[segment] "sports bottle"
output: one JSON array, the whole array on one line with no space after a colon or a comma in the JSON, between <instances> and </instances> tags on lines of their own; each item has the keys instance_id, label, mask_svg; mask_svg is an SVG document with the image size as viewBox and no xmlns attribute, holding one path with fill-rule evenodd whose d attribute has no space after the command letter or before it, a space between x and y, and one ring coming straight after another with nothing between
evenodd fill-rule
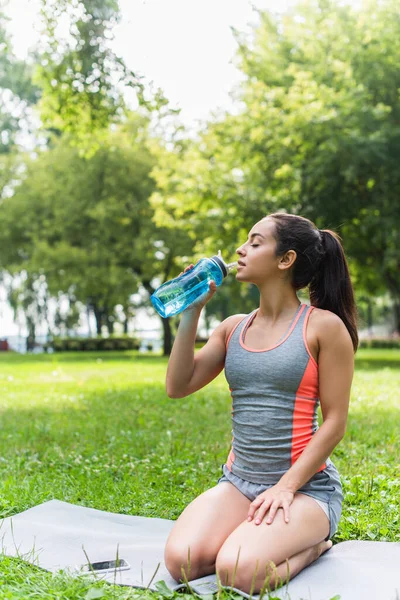
<instances>
[{"instance_id":1,"label":"sports bottle","mask_svg":"<svg viewBox=\"0 0 400 600\"><path fill-rule=\"evenodd\" d=\"M190 305L200 296L209 290L209 284L213 279L218 287L230 271L237 266L237 261L227 264L223 261L220 250L218 254L209 258L203 258L198 261L194 267L181 275L161 285L151 296L151 301L157 312L164 318L176 315L183 311Z\"/></svg>"}]
</instances>

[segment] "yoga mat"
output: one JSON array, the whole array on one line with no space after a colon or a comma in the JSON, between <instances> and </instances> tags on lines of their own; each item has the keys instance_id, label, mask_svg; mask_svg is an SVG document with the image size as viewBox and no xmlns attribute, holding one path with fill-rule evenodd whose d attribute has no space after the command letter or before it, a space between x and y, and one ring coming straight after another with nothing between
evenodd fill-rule
<instances>
[{"instance_id":1,"label":"yoga mat","mask_svg":"<svg viewBox=\"0 0 400 600\"><path fill-rule=\"evenodd\" d=\"M170 577L163 563L163 553L166 540L174 521L116 514L79 506L56 500L52 500L0 521L0 549L3 554L19 558L53 573L61 569L75 575L84 573L87 569L88 560L101 570L96 571L96 578L121 585L154 589L157 582L163 580L170 589L178 589L184 587ZM273 592L273 597L283 600L329 600L337 595L343 600L400 600L400 543L349 541L337 544L317 561L304 570L286 586ZM191 587L197 594L210 594L218 590L215 574L190 582ZM120 569L115 569L112 562L118 560L125 562ZM95 577L90 571L84 577Z\"/></svg>"}]
</instances>

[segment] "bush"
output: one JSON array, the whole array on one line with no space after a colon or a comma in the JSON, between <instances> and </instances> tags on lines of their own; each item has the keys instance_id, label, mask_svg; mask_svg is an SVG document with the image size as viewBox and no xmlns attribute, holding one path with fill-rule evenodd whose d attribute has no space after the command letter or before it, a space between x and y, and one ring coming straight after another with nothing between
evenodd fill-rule
<instances>
[{"instance_id":1,"label":"bush","mask_svg":"<svg viewBox=\"0 0 400 600\"><path fill-rule=\"evenodd\" d=\"M361 340L359 344L359 348L374 349L382 348L383 349L396 349L400 350L400 339L390 338L370 338Z\"/></svg>"},{"instance_id":2,"label":"bush","mask_svg":"<svg viewBox=\"0 0 400 600\"><path fill-rule=\"evenodd\" d=\"M140 344L137 339L130 337L115 337L105 338L97 337L95 338L55 338L51 341L45 344L44 348L47 352L50 348L55 352L97 351L130 350L139 350Z\"/></svg>"}]
</instances>

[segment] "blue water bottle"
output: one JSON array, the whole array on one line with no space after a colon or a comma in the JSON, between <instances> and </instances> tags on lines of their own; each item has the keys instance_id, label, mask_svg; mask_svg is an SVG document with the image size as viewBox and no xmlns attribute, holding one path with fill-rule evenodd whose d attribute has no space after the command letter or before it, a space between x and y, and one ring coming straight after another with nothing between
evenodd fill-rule
<instances>
[{"instance_id":1,"label":"blue water bottle","mask_svg":"<svg viewBox=\"0 0 400 600\"><path fill-rule=\"evenodd\" d=\"M161 285L152 295L150 299L157 312L164 318L176 315L183 311L190 305L200 296L209 290L209 284L213 279L218 287L227 275L237 264L237 262L226 264L223 260L219 251L218 255L207 258L200 259L193 268L179 276Z\"/></svg>"}]
</instances>

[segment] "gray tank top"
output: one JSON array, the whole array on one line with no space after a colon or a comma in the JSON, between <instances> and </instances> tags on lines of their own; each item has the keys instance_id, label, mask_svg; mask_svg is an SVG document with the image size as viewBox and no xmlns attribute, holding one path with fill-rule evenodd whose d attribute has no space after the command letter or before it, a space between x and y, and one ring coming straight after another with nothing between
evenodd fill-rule
<instances>
[{"instance_id":1,"label":"gray tank top","mask_svg":"<svg viewBox=\"0 0 400 600\"><path fill-rule=\"evenodd\" d=\"M233 403L232 417L233 431L232 447L226 465L232 473L250 482L270 484L277 482L298 458L318 428L317 411L319 403L318 366L308 348L306 338L306 326L313 307L301 304L287 332L274 347L262 350L253 350L245 344L246 332L256 315L257 309L238 323L228 338L225 365L225 375L231 391ZM325 463L319 470L326 468Z\"/></svg>"}]
</instances>

